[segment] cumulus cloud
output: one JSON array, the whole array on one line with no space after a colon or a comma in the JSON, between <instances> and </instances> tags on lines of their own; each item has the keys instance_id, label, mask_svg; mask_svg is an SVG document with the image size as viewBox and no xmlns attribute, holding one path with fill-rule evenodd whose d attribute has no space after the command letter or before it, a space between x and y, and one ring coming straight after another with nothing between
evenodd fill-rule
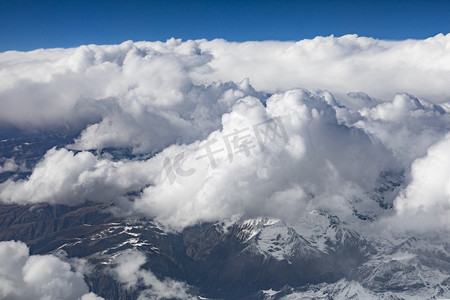
<instances>
[{"instance_id":1,"label":"cumulus cloud","mask_svg":"<svg viewBox=\"0 0 450 300\"><path fill-rule=\"evenodd\" d=\"M97 296L93 293L88 293L88 287L84 281L83 274L77 271L72 270L70 264L61 260L57 257L52 255L29 255L29 249L23 242L9 241L0 242L0 259L2 262L0 266L0 297L3 299L40 299L44 300L59 299L104 299Z\"/></svg>"},{"instance_id":2,"label":"cumulus cloud","mask_svg":"<svg viewBox=\"0 0 450 300\"><path fill-rule=\"evenodd\" d=\"M447 134L445 138L429 148L425 156L414 161L411 170L411 180L409 184L395 200L395 204L396 216L390 219L392 223L402 229L426 232L430 230L448 230L450 227L450 134Z\"/></svg>"},{"instance_id":3,"label":"cumulus cloud","mask_svg":"<svg viewBox=\"0 0 450 300\"><path fill-rule=\"evenodd\" d=\"M398 159L402 161L404 165L409 165L415 159L424 155L429 147L441 139L450 129L450 114L441 106L422 99L422 100L407 94L397 94L394 98L392 102L383 102L371 108L362 108L359 112L361 117L354 125L363 129L381 140L387 147L391 149Z\"/></svg>"},{"instance_id":4,"label":"cumulus cloud","mask_svg":"<svg viewBox=\"0 0 450 300\"><path fill-rule=\"evenodd\" d=\"M212 131L205 140L198 140L190 144L174 145L146 160L124 160L115 162L106 157L98 157L90 152L83 151L77 153L63 148L49 150L28 179L15 181L9 180L0 185L0 198L5 202L14 203L43 202L75 204L88 200L95 201L120 201L127 193L142 191L127 204L127 212L154 218L168 228L176 230L204 221L215 221L239 215L250 217L261 215L294 220L306 211L314 209L326 209L343 217L353 215L349 199L364 197L364 193L371 190L382 171L390 169L394 164L394 159L390 151L376 139L372 139L363 130L340 123L337 117L338 103L330 93L293 90L271 96L264 104L257 98L249 96L238 100L229 113L222 115L221 130Z\"/></svg>"},{"instance_id":5,"label":"cumulus cloud","mask_svg":"<svg viewBox=\"0 0 450 300\"><path fill-rule=\"evenodd\" d=\"M191 172L186 175L179 174L172 183L169 172L164 173L145 189L140 197L134 200L134 208L138 211L152 217L170 227L181 228L203 221L214 221L240 214L249 217L262 215L294 220L310 209L325 209L344 216L352 213L347 199L363 196L364 191L373 189L380 172L391 167L392 157L388 149L375 140L371 140L362 130L347 127L338 122L335 109L326 101L329 94L317 94L303 90L295 90L275 95L268 99L265 107L257 98L248 97L241 100L235 105L230 113L222 116L223 130L213 132L206 140L184 146L172 146L153 158L161 160L165 157L175 157L180 153L179 170ZM206 145L210 145L214 155L208 158ZM227 147L228 141L237 139L239 144ZM259 140L256 132L264 132ZM174 161L171 169L175 173ZM286 136L281 133L284 129Z\"/></svg>"},{"instance_id":6,"label":"cumulus cloud","mask_svg":"<svg viewBox=\"0 0 450 300\"><path fill-rule=\"evenodd\" d=\"M241 84L229 83L217 83L206 86L198 86L182 82L186 86L177 86L177 82L166 79L171 83L166 86L155 83L155 87L148 86L144 96L130 93L117 103L117 108L112 112L105 115L101 122L88 126L75 141L71 148L79 150L100 149L108 147L123 148L133 148L133 152L138 153L156 152L176 142L190 142L206 136L212 131L219 128L222 114L228 112L232 104L238 99L246 95L258 95L244 79ZM181 72L181 70L161 70L161 73L168 72ZM146 74L142 78L152 78L152 84L155 76Z\"/></svg>"},{"instance_id":7,"label":"cumulus cloud","mask_svg":"<svg viewBox=\"0 0 450 300\"><path fill-rule=\"evenodd\" d=\"M138 299L144 300L147 299L199 299L191 295L188 291L189 287L187 284L168 278L161 280L159 279L149 270L144 269L143 266L146 262L146 257L142 252L135 250L131 250L122 253L117 257L116 257L114 262L115 264L111 271L115 275L119 282L123 283L128 289L140 287L141 289Z\"/></svg>"},{"instance_id":8,"label":"cumulus cloud","mask_svg":"<svg viewBox=\"0 0 450 300\"><path fill-rule=\"evenodd\" d=\"M218 40L210 41L202 40L181 42L172 38L166 42L126 42L119 45L105 46L89 45L68 49L56 49L0 53L0 102L2 106L0 113L0 127L27 129L61 127L84 131L73 147L80 150L114 147L131 147L137 152L148 152L163 148L178 141L189 143L197 139L205 138L208 133L219 128L221 114L227 113L233 101L255 93L244 85L213 83L218 82L239 82L249 77L255 89L272 93L299 87L331 91L350 104L376 98L389 100L399 91L442 102L450 99L447 84L450 74L449 35L442 34L425 40L385 41L351 35L340 37L329 36L295 42L256 42L234 43ZM362 92L368 93L370 97L354 97Z\"/></svg>"},{"instance_id":9,"label":"cumulus cloud","mask_svg":"<svg viewBox=\"0 0 450 300\"><path fill-rule=\"evenodd\" d=\"M204 138L209 132L218 128L221 115L226 112L235 100L246 95L258 95L244 79L241 84L213 82L209 81L205 84L193 85L191 74L209 71L207 64L212 58L210 54L200 50L198 42L191 41L183 42L173 39L165 43L134 43L130 41L116 46L100 46L92 45L71 49L38 50L26 53L8 52L0 54L0 79L3 83L0 89L0 102L2 106L0 113L0 128L37 129L61 129L84 130L71 148L79 150L98 149L110 147L132 148L137 153L157 151L177 141L190 142L198 138Z\"/></svg>"},{"instance_id":10,"label":"cumulus cloud","mask_svg":"<svg viewBox=\"0 0 450 300\"><path fill-rule=\"evenodd\" d=\"M53 148L46 153L41 162L37 164L29 178L16 181L10 179L0 185L0 198L7 203L33 203L44 202L74 205L88 201L112 201L129 192L138 191L149 184L152 172L145 162L137 161L113 161L107 158L98 157L87 151L76 153L63 148L59 149Z\"/></svg>"},{"instance_id":11,"label":"cumulus cloud","mask_svg":"<svg viewBox=\"0 0 450 300\"><path fill-rule=\"evenodd\" d=\"M353 214L353 201L371 201L368 196L382 172L392 170L413 174L411 184L415 186L415 160L425 155L431 145L439 142L450 129L450 96L447 84L450 73L449 52L450 34L436 36L425 40L384 41L352 35L323 37L295 42L256 42L232 43L221 40L208 41L126 42L119 45L105 46L90 45L69 49L38 50L24 53L11 51L0 54L0 103L0 128L70 130L80 133L68 146L49 150L27 178L19 180L10 179L0 184L0 201L7 203L34 203L41 202L77 204L87 201L115 201L128 214L138 214L153 218L174 231L202 221L214 221L235 216L249 217L263 215L292 220L310 209L323 209L345 218ZM131 148L135 158L116 160L100 151L109 148ZM16 169L14 162L5 160L0 171ZM395 202L402 211L402 197L409 200L411 192L406 192Z\"/></svg>"}]
</instances>

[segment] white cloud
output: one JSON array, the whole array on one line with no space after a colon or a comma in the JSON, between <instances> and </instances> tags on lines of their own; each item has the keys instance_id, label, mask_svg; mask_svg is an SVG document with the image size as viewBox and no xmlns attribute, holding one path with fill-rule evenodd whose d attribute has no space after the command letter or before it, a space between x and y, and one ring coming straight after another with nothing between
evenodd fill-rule
<instances>
[{"instance_id":1,"label":"white cloud","mask_svg":"<svg viewBox=\"0 0 450 300\"><path fill-rule=\"evenodd\" d=\"M345 96L350 92L365 92L374 97L389 100L399 91L442 102L450 99L447 84L450 74L449 35L436 36L425 40L385 41L349 35L337 38L332 36L294 42L256 42L234 43L218 40L210 41L202 40L182 42L174 39L165 42L125 42L119 45L103 46L91 45L68 49L55 49L20 52L11 51L0 54L0 102L2 106L0 113L0 127L25 129L67 127L85 130L73 147L80 150L108 147L131 147L137 152L148 152L159 150L177 141L189 143L197 139L203 139L211 131L218 129L221 114L228 112L232 104L241 97L256 94L245 85L212 83L217 80L239 82L248 77L256 88L271 93L299 87L329 90L350 104L374 98L355 97L356 93Z\"/></svg>"},{"instance_id":2,"label":"white cloud","mask_svg":"<svg viewBox=\"0 0 450 300\"><path fill-rule=\"evenodd\" d=\"M4 83L0 87L0 102L2 106L0 113L0 128L41 129L70 128L76 130L85 129L72 147L79 150L96 149L108 147L122 147L131 148L138 153L158 151L175 142L191 142L198 138L204 138L209 132L218 128L221 115L229 110L235 100L246 95L256 95L255 91L244 81L239 85L232 83L214 83L208 80L207 85L193 85L191 78L191 73L202 73L208 70L207 63L211 60L211 55L200 50L198 42L170 40L166 43L138 43L126 42L120 45L110 46L100 46L92 45L71 49L38 50L26 53L8 52L0 54L0 80Z\"/></svg>"},{"instance_id":3,"label":"white cloud","mask_svg":"<svg viewBox=\"0 0 450 300\"><path fill-rule=\"evenodd\" d=\"M248 217L260 215L289 219L311 209L325 209L344 217L353 214L349 202L356 198L366 201L381 171L392 169L410 171L412 162L422 156L450 130L450 93L447 86L450 74L449 35L440 35L424 40L384 41L350 35L337 38L332 36L294 42L256 42L232 43L221 40L207 41L128 42L110 46L89 45L71 49L38 50L25 53L11 51L0 54L0 128L38 129L73 128L82 133L66 148L49 150L27 179L15 181L10 179L0 185L0 200L7 203L33 203L42 202L76 204L86 201L116 201L126 213L154 217L169 228L178 229L203 221L213 221L240 215ZM253 131L253 126L277 117L281 118L287 134L265 146L263 152ZM227 135L244 129L252 136L253 148L230 157L223 142ZM148 154L141 159L113 161L110 157L86 151L109 148L132 148L135 154ZM204 144L215 142L213 146L223 148L213 165L208 158L196 159L205 153ZM166 176L167 158L180 163L185 173ZM10 161L5 161L0 171L18 168ZM128 202L126 194L142 190L141 194ZM297 87L308 87L314 90L302 90Z\"/></svg>"},{"instance_id":4,"label":"white cloud","mask_svg":"<svg viewBox=\"0 0 450 300\"><path fill-rule=\"evenodd\" d=\"M329 93L294 90L274 95L263 105L258 98L244 97L234 105L229 113L222 116L222 130L213 131L207 139L184 145L173 145L150 159L133 161L125 160L115 162L85 151L76 153L65 149L51 149L37 165L28 179L15 181L9 180L0 185L0 198L7 203L30 203L42 202L76 204L86 201L115 201L122 204L125 194L144 189L142 193L122 208L130 213L153 217L168 228L177 230L204 221L216 221L239 215L249 217L262 215L286 219L294 219L309 209L326 209L343 217L353 214L347 199L363 197L364 192L372 189L380 172L391 167L393 158L388 150L377 140L373 140L361 130L340 124L336 115L336 102ZM178 154L184 154L179 165L191 176L182 176L175 169L171 179L164 161L169 157L174 164ZM221 150L212 163L206 155L204 145L215 141L213 150ZM248 140L248 150L236 147L234 140L237 136L244 139L236 141L239 147ZM256 135L259 131L260 139Z\"/></svg>"},{"instance_id":5,"label":"white cloud","mask_svg":"<svg viewBox=\"0 0 450 300\"><path fill-rule=\"evenodd\" d=\"M200 48L211 52L214 58L209 65L214 71L210 74L199 74L199 81L212 80L238 81L245 77L249 78L256 89L261 90L277 91L301 87L312 89L327 89L341 97L350 92L365 92L377 98L389 100L398 92L405 92L421 97L444 101L448 101L450 93L447 87L450 76L450 34L444 35L440 34L423 40L386 41L352 35L347 35L340 37L317 37L311 40L303 40L296 42L280 42L274 41L234 43L218 40L201 42Z\"/></svg>"},{"instance_id":6,"label":"white cloud","mask_svg":"<svg viewBox=\"0 0 450 300\"><path fill-rule=\"evenodd\" d=\"M188 145L167 148L154 159L162 161L164 157L176 157L178 153L183 153L180 163L181 169L187 171L190 176L177 176L174 183L163 173L160 178L155 178L154 184L144 189L142 196L134 200L135 211L153 218L172 229L178 229L203 221L215 221L241 214L248 218L261 215L285 219L295 219L306 211L313 209L324 209L345 217L352 213L347 200L356 197L362 197L364 192L372 189L381 171L390 168L393 159L389 152L382 144L372 140L362 131L339 124L333 107L328 104L326 95L312 93L302 90L293 90L285 93L277 94L268 99L266 108L258 99L249 97L242 99L235 105L230 113L222 116L223 130L213 132L206 140ZM260 148L253 126L279 117L286 132L287 141L280 135L266 141L264 150ZM245 131L231 137L249 135L249 153L232 151L232 162L226 147L226 137L236 129ZM223 150L214 156L215 167L207 157L200 159L206 152L203 145L214 142L212 151ZM271 122L261 125L257 130L267 130L267 125L274 126ZM267 132L273 137L272 130Z\"/></svg>"},{"instance_id":7,"label":"white cloud","mask_svg":"<svg viewBox=\"0 0 450 300\"><path fill-rule=\"evenodd\" d=\"M414 161L411 170L411 181L404 191L396 198L395 203L396 216L390 219L394 226L398 227L403 230L410 230L426 232L432 230L448 230L450 227L450 133L445 138L429 148L427 155Z\"/></svg>"},{"instance_id":8,"label":"white cloud","mask_svg":"<svg viewBox=\"0 0 450 300\"><path fill-rule=\"evenodd\" d=\"M138 191L151 182L152 170L145 162L135 161L120 161L114 162L107 158L100 158L89 152L81 152L75 153L64 148L58 149L53 148L46 153L42 161L37 164L28 179L15 181L10 179L0 185L0 198L7 203L33 203L44 202L74 205L88 201L110 201L115 200L127 192Z\"/></svg>"},{"instance_id":9,"label":"white cloud","mask_svg":"<svg viewBox=\"0 0 450 300\"><path fill-rule=\"evenodd\" d=\"M144 254L136 250L132 250L121 253L115 260L114 263L116 264L111 271L121 283L125 284L127 288L131 288L140 287L142 290L139 295L138 299L155 299L197 299L188 292L189 286L185 283L167 278L163 280L159 280L150 270L146 270L142 267L146 262L146 258Z\"/></svg>"},{"instance_id":10,"label":"white cloud","mask_svg":"<svg viewBox=\"0 0 450 300\"><path fill-rule=\"evenodd\" d=\"M3 299L39 299L43 300L60 299L104 299L92 293L88 293L88 287L84 281L83 274L72 270L70 264L61 260L57 257L52 255L29 255L28 247L23 242L9 241L2 241L0 244L0 259L2 263L0 265L0 297Z\"/></svg>"},{"instance_id":11,"label":"white cloud","mask_svg":"<svg viewBox=\"0 0 450 300\"><path fill-rule=\"evenodd\" d=\"M362 128L374 136L382 140L383 144L390 148L399 160L405 165L409 165L415 159L424 155L430 146L441 139L450 129L450 114L442 107L424 100L420 100L410 95L404 94L397 94L394 98L392 102L387 102L381 103L372 108L362 108L359 112L362 118L356 122L354 126Z\"/></svg>"},{"instance_id":12,"label":"white cloud","mask_svg":"<svg viewBox=\"0 0 450 300\"><path fill-rule=\"evenodd\" d=\"M101 300L105 298L100 297L95 294L91 292L87 294L86 294L81 297L81 300Z\"/></svg>"},{"instance_id":13,"label":"white cloud","mask_svg":"<svg viewBox=\"0 0 450 300\"><path fill-rule=\"evenodd\" d=\"M116 110L106 115L101 122L88 126L70 148L81 150L94 149L101 149L107 147L132 148L135 153L155 152L176 142L191 142L197 139L206 137L208 133L220 127L220 116L230 110L231 105L238 99L246 95L256 94L244 81L239 85L232 83L218 83L206 86L197 86L183 82L184 86L179 85L168 78L167 86L156 83L154 87L142 82L146 88L144 96L131 92L122 99L118 101ZM180 73L182 70L160 70L160 73L171 72ZM155 78L150 74L142 74L143 78Z\"/></svg>"},{"instance_id":14,"label":"white cloud","mask_svg":"<svg viewBox=\"0 0 450 300\"><path fill-rule=\"evenodd\" d=\"M19 168L19 167L15 161L13 160L15 159L5 159L2 166L1 164L0 167L0 173L7 172L14 172L18 170Z\"/></svg>"}]
</instances>

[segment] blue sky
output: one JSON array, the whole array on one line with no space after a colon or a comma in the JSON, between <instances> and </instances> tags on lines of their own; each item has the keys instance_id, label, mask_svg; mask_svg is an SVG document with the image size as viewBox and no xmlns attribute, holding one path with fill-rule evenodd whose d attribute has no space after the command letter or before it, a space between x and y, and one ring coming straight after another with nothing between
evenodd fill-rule
<instances>
[{"instance_id":1,"label":"blue sky","mask_svg":"<svg viewBox=\"0 0 450 300\"><path fill-rule=\"evenodd\" d=\"M92 43L101 44L121 43L126 40L166 40L171 37L186 39L204 38L208 39L223 38L232 41L259 40L298 40L322 35L326 36L332 34L338 36L351 33L385 39L425 38L440 33L448 33L450 29L450 1L327 1L323 0L309 1L189 1L89 1L81 0L77 1L51 0L41 1L19 0L0 0L0 51L11 50L30 50L38 48L69 47Z\"/></svg>"}]
</instances>

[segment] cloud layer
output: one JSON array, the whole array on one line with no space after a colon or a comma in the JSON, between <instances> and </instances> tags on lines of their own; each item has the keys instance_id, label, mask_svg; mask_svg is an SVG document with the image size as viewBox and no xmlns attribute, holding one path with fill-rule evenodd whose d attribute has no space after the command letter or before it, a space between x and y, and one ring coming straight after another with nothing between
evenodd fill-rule
<instances>
[{"instance_id":1,"label":"cloud layer","mask_svg":"<svg viewBox=\"0 0 450 300\"><path fill-rule=\"evenodd\" d=\"M351 35L340 37L322 37L296 42L260 42L230 43L222 40L206 41L129 42L110 46L89 45L71 49L38 50L24 53L12 51L0 54L0 129L71 131L78 136L66 147L50 149L26 179L10 179L0 184L1 202L22 204L42 202L76 204L86 201L115 202L122 213L143 215L154 218L168 228L176 230L204 221L214 221L237 217L268 216L293 220L307 211L315 209L326 210L345 219L352 218L355 202L369 207L374 202L370 197L381 174L388 172L403 172L407 179L395 203L397 226L409 228L405 216L422 220L424 216L439 211L441 217L429 222L428 230L447 228L448 205L447 184L448 154L446 142L450 126L450 96L447 84L450 78L450 35L438 35L425 40L383 41ZM117 159L107 153L111 149L131 149L132 155L125 159ZM2 160L1 172L18 170L13 160ZM431 191L427 197L422 191Z\"/></svg>"},{"instance_id":2,"label":"cloud layer","mask_svg":"<svg viewBox=\"0 0 450 300\"><path fill-rule=\"evenodd\" d=\"M351 35L340 37L323 37L295 42L256 42L232 43L221 40L208 41L202 40L182 42L174 39L165 42L126 42L120 45L106 46L89 45L70 49L55 49L20 52L9 51L0 54L0 98L3 108L0 113L1 125L25 128L34 126L77 125L97 121L103 116L123 112L142 126L152 126L141 118L145 116L159 116L170 124L187 121L195 110L197 122L201 114L205 120L209 121L207 111L215 117L213 105L223 92L234 87L204 87L215 81L228 81L239 82L248 77L256 89L271 92L301 87L311 89L328 89L340 97L351 92L365 92L374 97L386 100L392 99L396 93L408 93L419 97L441 102L450 100L447 83L450 79L450 56L449 52L450 36L441 34L425 40L385 41ZM101 126L90 130L99 132L110 128L107 119ZM169 116L163 111L172 111Z\"/></svg>"},{"instance_id":3,"label":"cloud layer","mask_svg":"<svg viewBox=\"0 0 450 300\"><path fill-rule=\"evenodd\" d=\"M216 40L209 42L201 41L200 49L210 51L214 58L209 65L214 72L199 77L203 80L224 80L239 81L243 77L248 77L256 89L275 91L302 87L310 89L324 89L332 91L340 97L350 92L365 92L377 98L389 100L397 93L410 93L422 98L428 98L441 101L448 101L450 94L446 85L450 77L450 34L444 35L440 34L424 40L386 41L352 35L322 37L294 42L279 42L275 41L257 42L231 43L221 40Z\"/></svg>"}]
</instances>

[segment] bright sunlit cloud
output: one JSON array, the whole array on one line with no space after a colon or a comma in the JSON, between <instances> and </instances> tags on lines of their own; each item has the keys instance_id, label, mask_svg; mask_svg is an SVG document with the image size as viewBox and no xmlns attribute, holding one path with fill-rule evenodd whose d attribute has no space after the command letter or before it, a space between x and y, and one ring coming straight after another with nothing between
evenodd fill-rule
<instances>
[{"instance_id":1,"label":"bright sunlit cloud","mask_svg":"<svg viewBox=\"0 0 450 300\"><path fill-rule=\"evenodd\" d=\"M73 142L62 148L50 149L26 179L11 178L0 184L0 198L3 202L23 204L45 202L73 205L88 201L115 202L120 213L154 218L168 229L177 230L205 221L216 221L239 217L267 216L291 220L310 210L325 210L348 220L354 218L355 205L370 206L374 203L370 196L383 173L403 173L406 179L394 204L398 228L409 228L404 215L425 222L422 212L440 212L440 216L422 228L445 228L450 209L448 205L448 153L445 142L449 129L450 35L440 35L425 40L385 41L351 35L340 37L323 37L295 42L255 42L231 43L223 40L205 41L129 42L108 46L89 45L70 49L53 49L28 52L8 52L0 54L0 127L4 129L69 131L78 134ZM115 159L102 149L131 149L134 158ZM15 172L20 168L12 158L1 162L0 172ZM428 198L419 193L434 191Z\"/></svg>"}]
</instances>

